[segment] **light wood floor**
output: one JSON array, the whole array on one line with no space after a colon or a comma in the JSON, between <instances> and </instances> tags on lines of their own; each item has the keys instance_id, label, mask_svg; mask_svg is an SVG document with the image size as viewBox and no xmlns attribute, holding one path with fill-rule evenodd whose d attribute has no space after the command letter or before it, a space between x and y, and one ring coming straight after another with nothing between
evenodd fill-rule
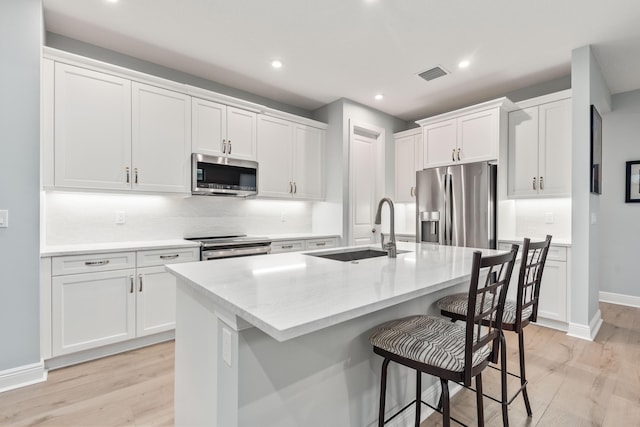
<instances>
[{"instance_id":1,"label":"light wood floor","mask_svg":"<svg viewBox=\"0 0 640 427\"><path fill-rule=\"evenodd\" d=\"M511 426L640 426L640 309L602 303L601 307L604 323L594 343L568 337L564 333L532 325L526 328L527 373L530 381L529 392L534 415L528 418L520 397L509 408ZM47 382L0 394L0 426L173 426L173 343L169 342L79 365L50 372ZM452 415L471 425L475 425L475 395L464 389L452 399ZM485 399L485 418L487 426L501 426L500 405ZM484 377L485 391L497 395L499 388L498 371L486 370ZM510 366L516 369L517 351L516 334L507 333ZM441 426L439 414L433 414L421 427Z\"/></svg>"}]
</instances>

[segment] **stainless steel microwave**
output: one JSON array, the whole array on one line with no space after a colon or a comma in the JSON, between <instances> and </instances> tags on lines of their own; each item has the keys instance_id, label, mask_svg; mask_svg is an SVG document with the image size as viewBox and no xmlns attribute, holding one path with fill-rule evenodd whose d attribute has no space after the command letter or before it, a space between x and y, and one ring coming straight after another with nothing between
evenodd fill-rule
<instances>
[{"instance_id":1,"label":"stainless steel microwave","mask_svg":"<svg viewBox=\"0 0 640 427\"><path fill-rule=\"evenodd\" d=\"M256 195L257 191L258 163L254 161L233 159L225 157L219 157L200 154L192 154L192 195L218 195L237 196L244 197Z\"/></svg>"}]
</instances>

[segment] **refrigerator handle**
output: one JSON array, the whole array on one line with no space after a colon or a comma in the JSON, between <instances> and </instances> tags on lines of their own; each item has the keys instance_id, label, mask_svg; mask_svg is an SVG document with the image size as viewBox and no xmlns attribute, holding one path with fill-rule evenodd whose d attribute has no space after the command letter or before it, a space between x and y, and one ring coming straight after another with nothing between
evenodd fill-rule
<instances>
[{"instance_id":1,"label":"refrigerator handle","mask_svg":"<svg viewBox=\"0 0 640 427\"><path fill-rule=\"evenodd\" d=\"M449 219L451 212L451 201L450 197L451 187L451 175L447 173L444 176L444 190L443 194L444 200L443 207L444 205L444 224L441 244L450 245L450 239L449 237L451 225L451 221Z\"/></svg>"}]
</instances>

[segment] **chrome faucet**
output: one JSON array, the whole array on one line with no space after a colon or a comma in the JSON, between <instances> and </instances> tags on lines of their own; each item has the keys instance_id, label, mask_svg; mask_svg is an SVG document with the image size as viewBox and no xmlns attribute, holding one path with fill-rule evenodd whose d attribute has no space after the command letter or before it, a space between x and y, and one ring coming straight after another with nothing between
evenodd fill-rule
<instances>
[{"instance_id":1,"label":"chrome faucet","mask_svg":"<svg viewBox=\"0 0 640 427\"><path fill-rule=\"evenodd\" d=\"M386 197L381 199L378 205L377 211L374 223L377 225L381 225L381 212L383 204L386 202L389 204L390 212L390 241L385 244L384 240L384 236L381 232L381 241L382 249L388 251L388 258L396 258L397 253L396 248L395 234L394 227L394 206L392 200Z\"/></svg>"}]
</instances>

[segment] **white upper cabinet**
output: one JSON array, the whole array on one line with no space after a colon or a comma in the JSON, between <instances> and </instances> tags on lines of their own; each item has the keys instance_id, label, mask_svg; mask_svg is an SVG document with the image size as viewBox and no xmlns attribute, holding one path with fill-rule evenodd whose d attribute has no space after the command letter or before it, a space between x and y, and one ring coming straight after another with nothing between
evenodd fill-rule
<instances>
[{"instance_id":1,"label":"white upper cabinet","mask_svg":"<svg viewBox=\"0 0 640 427\"><path fill-rule=\"evenodd\" d=\"M417 121L422 126L424 151L423 152L423 167L427 168L460 163L467 163L498 160L501 140L506 136L506 108L513 104L504 97L496 100L454 111L437 116Z\"/></svg>"},{"instance_id":2,"label":"white upper cabinet","mask_svg":"<svg viewBox=\"0 0 640 427\"><path fill-rule=\"evenodd\" d=\"M233 107L198 98L193 98L192 103L193 117L192 130L193 134L192 145L192 152L216 156L226 156L241 159L256 160L256 143L257 121L256 113Z\"/></svg>"},{"instance_id":3,"label":"white upper cabinet","mask_svg":"<svg viewBox=\"0 0 640 427\"><path fill-rule=\"evenodd\" d=\"M56 63L54 83L54 107L44 110L53 117L54 139L53 159L54 163L54 186L64 188L80 188L126 190L132 185L127 180L127 174L131 164L131 82L125 79L69 65Z\"/></svg>"},{"instance_id":4,"label":"white upper cabinet","mask_svg":"<svg viewBox=\"0 0 640 427\"><path fill-rule=\"evenodd\" d=\"M541 99L549 101L542 104L530 106L509 113L508 166L508 196L513 198L528 197L547 197L570 196L571 188L571 98L552 101L547 97Z\"/></svg>"},{"instance_id":5,"label":"white upper cabinet","mask_svg":"<svg viewBox=\"0 0 640 427\"><path fill-rule=\"evenodd\" d=\"M189 192L190 166L191 114L191 98L183 94L139 83L133 81L132 160L132 189L143 191L172 192L184 193Z\"/></svg>"},{"instance_id":6,"label":"white upper cabinet","mask_svg":"<svg viewBox=\"0 0 640 427\"><path fill-rule=\"evenodd\" d=\"M258 149L259 179L258 188L259 196L268 197L312 199L322 199L324 191L323 178L324 140L325 134L324 130L264 115L258 115Z\"/></svg>"},{"instance_id":7,"label":"white upper cabinet","mask_svg":"<svg viewBox=\"0 0 640 427\"><path fill-rule=\"evenodd\" d=\"M422 134L421 129L414 129L399 133L394 135L395 145L395 202L415 202L416 190L416 172L422 169Z\"/></svg>"},{"instance_id":8,"label":"white upper cabinet","mask_svg":"<svg viewBox=\"0 0 640 427\"><path fill-rule=\"evenodd\" d=\"M45 86L53 84L53 106L45 105L45 123L53 123L52 141L44 140L54 148L45 147L45 162L53 162L53 181L44 185L59 188L79 188L86 189L181 193L189 193L189 181L191 126L191 101L188 95L128 80L120 77L62 63L55 63L54 76L45 80ZM45 135L50 134L45 127Z\"/></svg>"}]
</instances>

